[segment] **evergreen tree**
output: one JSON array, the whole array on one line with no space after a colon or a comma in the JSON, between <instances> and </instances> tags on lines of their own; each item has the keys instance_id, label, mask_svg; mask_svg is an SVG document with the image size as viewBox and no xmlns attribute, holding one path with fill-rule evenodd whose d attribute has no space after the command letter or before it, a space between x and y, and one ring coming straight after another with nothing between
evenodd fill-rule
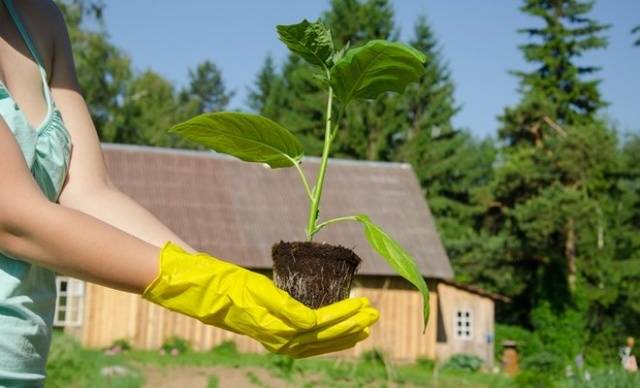
<instances>
[{"instance_id":1,"label":"evergreen tree","mask_svg":"<svg viewBox=\"0 0 640 388\"><path fill-rule=\"evenodd\" d=\"M206 60L194 69L190 69L188 73L189 85L187 89L183 90L180 94L181 101L186 102L190 100L194 100L197 107L195 114L199 114L209 112L222 111L226 109L231 99L235 93L227 90L220 69L213 62Z\"/></svg>"},{"instance_id":2,"label":"evergreen tree","mask_svg":"<svg viewBox=\"0 0 640 388\"><path fill-rule=\"evenodd\" d=\"M180 100L173 84L158 74L148 69L136 77L129 83L125 94L122 113L125 119L123 126L129 130L119 132L119 136L113 140L118 143L135 144L179 148L201 148L177 135L168 133L167 130L177 123L197 115L202 107L202 100L195 98L185 101Z\"/></svg>"},{"instance_id":3,"label":"evergreen tree","mask_svg":"<svg viewBox=\"0 0 640 388\"><path fill-rule=\"evenodd\" d=\"M262 114L263 110L272 91L274 82L276 82L277 76L273 56L269 53L266 57L262 67L254 82L254 88L250 88L247 100L247 104L254 112L258 112Z\"/></svg>"},{"instance_id":4,"label":"evergreen tree","mask_svg":"<svg viewBox=\"0 0 640 388\"><path fill-rule=\"evenodd\" d=\"M607 194L612 184L607 174L615 169L616 137L597 116L598 110L606 105L598 90L599 81L585 78L597 71L597 67L577 65L576 58L591 50L606 47L606 39L601 35L607 27L587 17L594 3L575 0L526 0L520 10L543 21L542 26L520 30L535 40L520 47L527 61L537 66L532 72L514 72L520 79L521 103L505 110L499 135L504 145L492 184L494 197L486 213L485 228L491 232L495 257L487 257L500 265L489 264L486 268L499 267L510 276L509 283L499 290L511 296L514 301L505 311L521 323L534 326L550 341L563 339L553 349L562 356L572 357L579 352L587 339L587 310L594 301L592 292L606 283L606 270L612 255L611 238L601 233L607 225Z\"/></svg>"},{"instance_id":5,"label":"evergreen tree","mask_svg":"<svg viewBox=\"0 0 640 388\"><path fill-rule=\"evenodd\" d=\"M631 32L632 32L632 34L636 33L640 33L640 26L637 26L633 28ZM640 37L638 37L636 41L634 43L635 46L640 46Z\"/></svg>"},{"instance_id":6,"label":"evergreen tree","mask_svg":"<svg viewBox=\"0 0 640 388\"><path fill-rule=\"evenodd\" d=\"M247 99L247 105L255 112L263 115L267 117L276 117L279 113L281 108L285 103L284 97L286 92L283 87L283 78L277 73L273 57L268 54L259 73L254 82L254 87L249 89L249 93Z\"/></svg>"},{"instance_id":7,"label":"evergreen tree","mask_svg":"<svg viewBox=\"0 0 640 388\"><path fill-rule=\"evenodd\" d=\"M132 80L131 59L117 47L110 42L103 20L103 10L104 6L101 2L77 0L55 0L58 6L63 14L69 33L73 49L76 70L81 90L89 108L94 123L97 129L100 139L104 141L115 141L115 139L130 136L122 133L129 130L123 126L125 120L121 113L123 107L122 102L128 83ZM95 29L87 28L88 23L94 25Z\"/></svg>"},{"instance_id":8,"label":"evergreen tree","mask_svg":"<svg viewBox=\"0 0 640 388\"><path fill-rule=\"evenodd\" d=\"M437 41L424 16L419 16L414 29L414 37L409 43L430 58L425 65L424 74L418 83L409 86L399 104L403 113L399 132L392 134L394 141L392 145L396 160L407 161L411 163L424 190L440 234L453 265L457 277L462 280L468 279L468 261L478 241L477 228L482 209L479 203L481 191L490 181L494 152L492 141L477 142L465 131L453 129L452 119L459 109L454 102L454 87L448 68L442 61Z\"/></svg>"}]
</instances>

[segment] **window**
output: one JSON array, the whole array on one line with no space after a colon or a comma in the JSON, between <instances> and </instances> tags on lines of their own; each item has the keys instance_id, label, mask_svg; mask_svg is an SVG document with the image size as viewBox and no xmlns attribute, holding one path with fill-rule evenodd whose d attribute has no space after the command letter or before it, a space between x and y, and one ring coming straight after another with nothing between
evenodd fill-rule
<instances>
[{"instance_id":1,"label":"window","mask_svg":"<svg viewBox=\"0 0 640 388\"><path fill-rule=\"evenodd\" d=\"M473 323L472 314L470 310L457 310L454 321L454 330L456 339L469 340L473 339Z\"/></svg>"},{"instance_id":2,"label":"window","mask_svg":"<svg viewBox=\"0 0 640 388\"><path fill-rule=\"evenodd\" d=\"M55 309L54 322L54 326L81 326L83 318L84 298L84 282L73 278L58 276L56 280L57 295Z\"/></svg>"}]
</instances>

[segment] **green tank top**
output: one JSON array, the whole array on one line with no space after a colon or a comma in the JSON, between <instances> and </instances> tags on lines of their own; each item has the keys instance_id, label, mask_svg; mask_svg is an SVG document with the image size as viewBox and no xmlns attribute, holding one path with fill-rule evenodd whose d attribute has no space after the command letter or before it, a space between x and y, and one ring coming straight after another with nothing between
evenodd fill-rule
<instances>
[{"instance_id":1,"label":"green tank top","mask_svg":"<svg viewBox=\"0 0 640 388\"><path fill-rule=\"evenodd\" d=\"M0 386L40 386L44 383L46 358L49 351L56 295L55 282L55 272L0 253ZM39 68L42 77L43 95L47 105L47 115L36 129L31 126L6 87L0 81L0 114L16 138L29 168L42 191L50 201L56 202L67 173L72 145L70 136L52 99L43 62L24 25L21 21L11 0L2 0Z\"/></svg>"}]
</instances>

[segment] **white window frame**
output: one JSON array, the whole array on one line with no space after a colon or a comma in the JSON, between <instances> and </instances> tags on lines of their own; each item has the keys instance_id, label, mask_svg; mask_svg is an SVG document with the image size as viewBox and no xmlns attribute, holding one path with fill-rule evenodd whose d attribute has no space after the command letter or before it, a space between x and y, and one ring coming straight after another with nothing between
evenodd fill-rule
<instances>
[{"instance_id":1,"label":"white window frame","mask_svg":"<svg viewBox=\"0 0 640 388\"><path fill-rule=\"evenodd\" d=\"M65 327L77 327L83 325L84 305L84 281L69 277L63 276L56 276L56 296L55 311L53 325ZM64 312L64 318L60 319L60 312ZM64 292L62 289L62 284L66 284ZM65 303L62 303L63 296L65 299ZM70 318L75 315L75 319Z\"/></svg>"},{"instance_id":2,"label":"white window frame","mask_svg":"<svg viewBox=\"0 0 640 388\"><path fill-rule=\"evenodd\" d=\"M454 314L453 325L453 330L455 338L459 340L473 340L474 333L473 326L474 326L473 311L470 309L457 309Z\"/></svg>"}]
</instances>

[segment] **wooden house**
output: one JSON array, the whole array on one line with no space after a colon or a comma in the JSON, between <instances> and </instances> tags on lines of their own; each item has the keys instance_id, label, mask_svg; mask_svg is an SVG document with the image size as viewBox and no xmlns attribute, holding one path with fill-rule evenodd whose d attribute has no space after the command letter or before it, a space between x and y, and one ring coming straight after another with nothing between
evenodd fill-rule
<instances>
[{"instance_id":1,"label":"wooden house","mask_svg":"<svg viewBox=\"0 0 640 388\"><path fill-rule=\"evenodd\" d=\"M421 317L421 295L407 282L398 276L367 244L358 223L339 223L322 230L314 239L353 248L363 260L352 291L353 296L367 296L381 312L380 321L374 326L371 337L352 348L337 355L344 357L356 357L368 349L379 348L395 360L411 361L423 357L444 361L456 353L476 354L485 360L487 366L493 365L494 317L494 300L501 297L453 281L454 273L415 175L409 164L332 160L329 166L321 210L321 219L364 213L381 226L414 256L431 292L430 298L431 314L424 335ZM267 274L272 266L270 254L272 245L279 241L303 240L308 208L306 196L295 169L270 169L209 152L104 144L104 150L107 164L115 185L147 208L195 248L218 257ZM194 319L174 313L142 300L139 296L60 276L58 280L59 295L56 314L56 324L75 334L87 347L106 347L117 339L127 339L136 347L158 349L166 338L174 335L187 339L196 350L206 350L226 340L234 340L241 351L262 352L262 346L251 339L205 325ZM319 166L319 159L305 158L304 170L312 180Z\"/></svg>"}]
</instances>

